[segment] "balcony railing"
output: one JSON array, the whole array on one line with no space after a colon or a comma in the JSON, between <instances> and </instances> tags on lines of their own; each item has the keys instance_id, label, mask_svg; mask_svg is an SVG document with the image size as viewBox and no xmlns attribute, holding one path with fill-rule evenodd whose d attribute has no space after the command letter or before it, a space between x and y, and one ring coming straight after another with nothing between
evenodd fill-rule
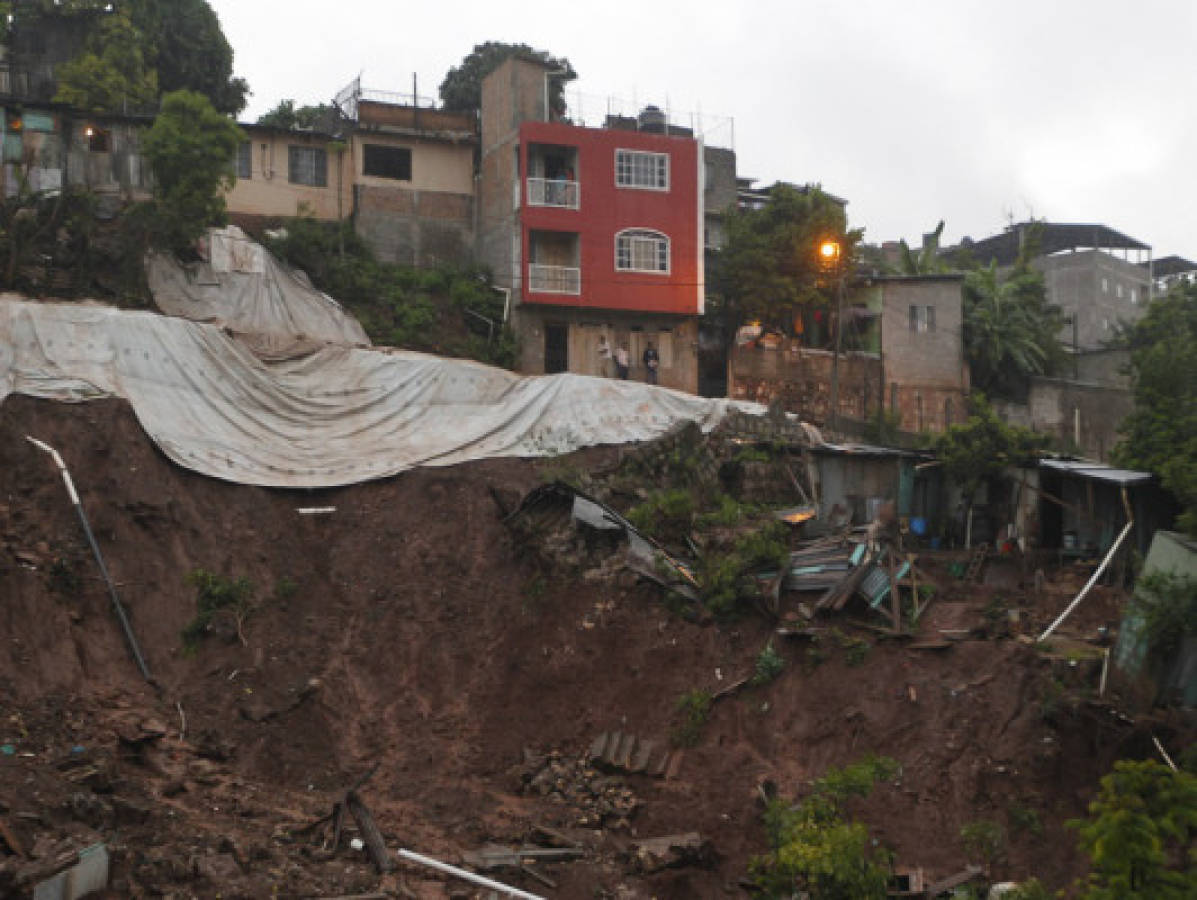
<instances>
[{"instance_id":1,"label":"balcony railing","mask_svg":"<svg viewBox=\"0 0 1197 900\"><path fill-rule=\"evenodd\" d=\"M576 181L568 181L561 179L549 179L529 177L527 181L528 205L533 206L542 206L575 209L579 209L580 184Z\"/></svg>"},{"instance_id":2,"label":"balcony railing","mask_svg":"<svg viewBox=\"0 0 1197 900\"><path fill-rule=\"evenodd\" d=\"M580 295L580 268L529 264L529 292L546 293Z\"/></svg>"}]
</instances>

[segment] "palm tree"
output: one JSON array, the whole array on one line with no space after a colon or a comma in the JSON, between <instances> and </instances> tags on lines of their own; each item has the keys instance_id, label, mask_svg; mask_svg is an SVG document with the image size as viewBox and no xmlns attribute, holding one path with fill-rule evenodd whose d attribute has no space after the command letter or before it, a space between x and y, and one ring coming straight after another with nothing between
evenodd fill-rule
<instances>
[{"instance_id":1,"label":"palm tree","mask_svg":"<svg viewBox=\"0 0 1197 900\"><path fill-rule=\"evenodd\" d=\"M1027 377L1049 373L1064 353L1057 336L1061 325L1060 310L1047 304L1042 275L1028 266L1019 265L1006 277L1000 277L995 261L990 266L968 272L964 285L965 306L964 335L966 354L971 366L973 385L983 391L1009 396L1018 392Z\"/></svg>"}]
</instances>

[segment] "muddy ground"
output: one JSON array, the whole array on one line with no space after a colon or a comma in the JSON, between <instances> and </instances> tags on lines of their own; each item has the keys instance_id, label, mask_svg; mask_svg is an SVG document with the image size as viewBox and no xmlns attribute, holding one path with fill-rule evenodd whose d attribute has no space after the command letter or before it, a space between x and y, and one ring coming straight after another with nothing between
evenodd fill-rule
<instances>
[{"instance_id":1,"label":"muddy ground","mask_svg":"<svg viewBox=\"0 0 1197 900\"><path fill-rule=\"evenodd\" d=\"M980 819L997 821L1009 835L990 872L996 880L1033 876L1060 888L1084 870L1064 821L1080 814L1115 758L1150 754L1150 731L1170 736L1166 721L1131 722L1095 696L1099 664L1070 653L1047 654L1018 639L1062 610L1082 581L1078 573L1052 571L1037 592L1017 566L992 565L989 585L964 584L933 559L924 563L939 588L916 641L952 628L959 639L943 650L913 650L864 626L886 623L861 613L823 622L871 643L861 659L830 641L816 666L802 639L774 640L789 665L776 681L722 699L672 778L602 773L575 764L600 733L615 729L666 744L683 693L718 689L748 674L775 625L754 614L726 623L690 622L664 603L659 588L617 571L544 572L515 542L491 493L515 497L541 483L553 463L507 460L416 471L384 481L336 490L289 492L224 484L174 467L147 440L128 406L115 400L70 406L13 396L0 405L0 745L0 815L25 857L0 840L0 874L46 859L57 842L105 842L112 856L111 896L474 896L463 885L407 864L379 877L363 853L350 848L351 823L335 849L323 829L295 832L324 815L357 778L378 765L360 792L392 849L406 847L454 862L485 843L546 842L536 825L564 832L585 850L580 860L537 866L556 888L510 869L492 876L556 898L742 896L749 858L765 849L759 786L770 781L790 797L828 769L876 752L899 760L902 774L852 809L901 863L944 877L970 862L959 829ZM57 471L26 434L58 447L66 459L156 682L145 685L132 662ZM224 615L192 652L179 635L196 614L196 593L185 577L196 569L252 581L255 606L240 628ZM692 830L710 842L706 862L646 873L632 842ZM1102 587L1065 631L1084 638L1117 623L1121 593ZM597 448L568 460L581 469L608 465L616 451ZM299 515L298 507L330 507L332 515Z\"/></svg>"}]
</instances>

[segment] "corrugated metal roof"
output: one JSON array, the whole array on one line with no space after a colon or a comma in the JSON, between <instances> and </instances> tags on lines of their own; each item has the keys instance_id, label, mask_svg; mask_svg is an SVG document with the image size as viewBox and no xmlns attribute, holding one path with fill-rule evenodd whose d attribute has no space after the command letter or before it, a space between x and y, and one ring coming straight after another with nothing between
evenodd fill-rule
<instances>
[{"instance_id":1,"label":"corrugated metal roof","mask_svg":"<svg viewBox=\"0 0 1197 900\"><path fill-rule=\"evenodd\" d=\"M1051 459L1043 459L1039 461L1041 467L1099 481L1121 485L1129 485L1141 483L1151 480L1151 473L1115 468L1104 464L1086 461Z\"/></svg>"}]
</instances>

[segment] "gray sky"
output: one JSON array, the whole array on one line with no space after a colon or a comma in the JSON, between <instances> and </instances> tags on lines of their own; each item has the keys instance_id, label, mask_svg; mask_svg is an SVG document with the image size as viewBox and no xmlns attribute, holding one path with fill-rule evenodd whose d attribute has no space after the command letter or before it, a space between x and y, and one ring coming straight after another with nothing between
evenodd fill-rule
<instances>
[{"instance_id":1,"label":"gray sky","mask_svg":"<svg viewBox=\"0 0 1197 900\"><path fill-rule=\"evenodd\" d=\"M286 97L308 104L325 101L361 72L366 88L410 92L414 72L422 95L433 96L447 70L485 40L519 41L569 59L581 76L576 83L588 121L605 96L702 113L713 143L730 144L731 130L710 127L721 116L733 118L739 174L769 181L816 182L848 200L851 225L865 227L868 242L904 237L914 242L943 217L946 242L998 233L1011 217L1102 222L1154 246L1154 255L1197 256L1197 8L1193 0L987 0L812 0L617 4L612 13L597 4L527 0L517 3L446 1L424 4L386 0L287 0L210 0L235 51L235 68L255 91L244 117L250 121Z\"/></svg>"}]
</instances>

